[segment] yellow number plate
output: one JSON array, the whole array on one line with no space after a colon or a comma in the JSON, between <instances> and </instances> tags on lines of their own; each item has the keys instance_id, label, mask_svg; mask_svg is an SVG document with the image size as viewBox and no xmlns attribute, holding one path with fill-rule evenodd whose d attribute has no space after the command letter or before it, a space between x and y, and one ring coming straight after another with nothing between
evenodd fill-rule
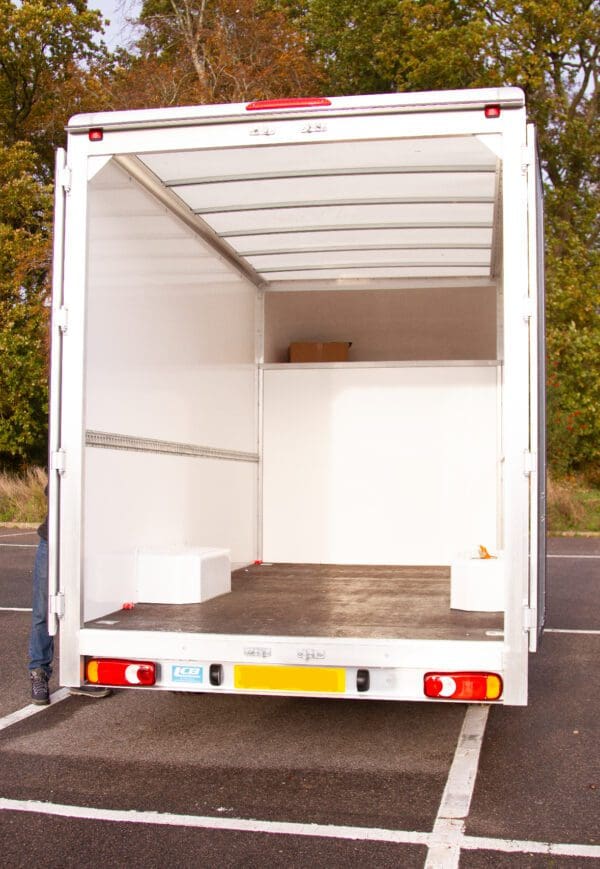
<instances>
[{"instance_id":1,"label":"yellow number plate","mask_svg":"<svg viewBox=\"0 0 600 869\"><path fill-rule=\"evenodd\" d=\"M345 670L341 668L331 668L296 666L234 665L234 686L238 689L310 692L341 693L345 692Z\"/></svg>"}]
</instances>

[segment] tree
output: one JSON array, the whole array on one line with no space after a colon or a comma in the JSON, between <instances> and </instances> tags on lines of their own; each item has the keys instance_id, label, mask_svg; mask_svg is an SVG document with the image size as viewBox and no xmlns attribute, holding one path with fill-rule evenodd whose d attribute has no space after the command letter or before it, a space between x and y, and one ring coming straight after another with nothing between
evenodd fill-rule
<instances>
[{"instance_id":1,"label":"tree","mask_svg":"<svg viewBox=\"0 0 600 869\"><path fill-rule=\"evenodd\" d=\"M491 0L428 0L277 0L273 4L304 30L313 54L324 70L327 92L337 94L515 85L526 91L529 116L537 125L546 192L547 315L549 378L549 427L550 459L561 473L600 463L600 377L597 352L600 342L600 282L598 198L600 139L598 82L600 33L600 6L596 0Z\"/></svg>"},{"instance_id":2,"label":"tree","mask_svg":"<svg viewBox=\"0 0 600 869\"><path fill-rule=\"evenodd\" d=\"M317 65L308 55L304 38L282 13L257 0L246 0L242 3L231 0L145 0L139 19L140 35L133 53L117 72L112 93L113 105L141 106L192 103L232 102L252 99L311 93L320 89L320 73Z\"/></svg>"},{"instance_id":3,"label":"tree","mask_svg":"<svg viewBox=\"0 0 600 869\"><path fill-rule=\"evenodd\" d=\"M4 0L0 0L0 142L8 146L26 140L31 142L40 158L38 164L48 175L53 164L53 150L64 138L64 128L69 109L68 93L72 97L73 80L78 77L85 79L94 63L105 59L105 50L93 40L102 29L100 12L88 10L86 0Z\"/></svg>"},{"instance_id":4,"label":"tree","mask_svg":"<svg viewBox=\"0 0 600 869\"><path fill-rule=\"evenodd\" d=\"M52 177L55 147L64 141L64 127L70 113L84 107L94 80L93 63L107 57L104 48L93 41L101 26L101 14L87 10L86 0L0 0L0 357L0 463L13 466L36 462L45 464L47 449L47 305L49 286L52 204Z\"/></svg>"},{"instance_id":5,"label":"tree","mask_svg":"<svg viewBox=\"0 0 600 869\"><path fill-rule=\"evenodd\" d=\"M47 310L45 306L50 255L50 239L51 187L40 184L35 174L36 154L29 144L23 142L0 149L0 325L0 457L3 464L15 466L31 461L46 464L47 395Z\"/></svg>"}]
</instances>

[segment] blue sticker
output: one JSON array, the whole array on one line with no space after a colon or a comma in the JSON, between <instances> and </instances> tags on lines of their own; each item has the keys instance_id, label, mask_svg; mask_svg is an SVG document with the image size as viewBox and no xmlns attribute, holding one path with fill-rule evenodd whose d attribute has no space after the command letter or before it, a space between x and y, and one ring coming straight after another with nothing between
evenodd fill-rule
<instances>
[{"instance_id":1,"label":"blue sticker","mask_svg":"<svg viewBox=\"0 0 600 869\"><path fill-rule=\"evenodd\" d=\"M203 669L201 666L185 665L171 665L171 678L173 682L182 683L203 683Z\"/></svg>"}]
</instances>

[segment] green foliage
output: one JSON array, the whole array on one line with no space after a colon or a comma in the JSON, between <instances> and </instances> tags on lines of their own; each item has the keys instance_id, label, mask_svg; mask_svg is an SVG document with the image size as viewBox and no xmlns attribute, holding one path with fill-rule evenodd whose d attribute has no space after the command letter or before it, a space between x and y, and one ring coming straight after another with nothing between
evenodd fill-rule
<instances>
[{"instance_id":1,"label":"green foliage","mask_svg":"<svg viewBox=\"0 0 600 869\"><path fill-rule=\"evenodd\" d=\"M105 58L105 51L92 40L101 27L100 13L89 11L85 0L0 0L0 359L0 465L18 467L32 462L47 463L47 408L48 306L51 234L52 189L49 183L53 170L55 146L64 142L64 128L70 112L84 102L92 62Z\"/></svg>"},{"instance_id":2,"label":"green foliage","mask_svg":"<svg viewBox=\"0 0 600 869\"><path fill-rule=\"evenodd\" d=\"M549 380L549 458L557 474L592 465L600 460L600 368L598 364L600 335L598 184L599 180L600 134L597 87L600 34L600 7L596 0L493 0L487 3L480 0L305 0L280 0L274 3L302 28L326 75L326 91L335 94L425 90L506 85L521 86L526 92L529 117L536 123L546 189L547 313Z\"/></svg>"},{"instance_id":3,"label":"green foliage","mask_svg":"<svg viewBox=\"0 0 600 869\"><path fill-rule=\"evenodd\" d=\"M52 200L50 187L39 183L34 173L36 155L31 145L22 142L0 149L0 356L0 462L5 465L17 465L33 460L46 463L47 389L47 310L45 305L50 252L50 223Z\"/></svg>"},{"instance_id":4,"label":"green foliage","mask_svg":"<svg viewBox=\"0 0 600 869\"><path fill-rule=\"evenodd\" d=\"M83 65L89 66L104 56L103 49L94 43L94 35L101 30L101 17L99 12L88 10L85 0L0 0L0 142L9 146L26 139L32 143L40 159L39 164L48 174L53 164L52 154L56 146L63 141L68 103L64 96L71 82Z\"/></svg>"}]
</instances>

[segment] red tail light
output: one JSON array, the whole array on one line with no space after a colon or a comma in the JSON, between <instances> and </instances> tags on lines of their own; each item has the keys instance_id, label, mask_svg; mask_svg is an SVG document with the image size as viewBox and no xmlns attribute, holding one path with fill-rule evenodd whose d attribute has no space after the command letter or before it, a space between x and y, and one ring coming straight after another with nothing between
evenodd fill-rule
<instances>
[{"instance_id":1,"label":"red tail light","mask_svg":"<svg viewBox=\"0 0 600 869\"><path fill-rule=\"evenodd\" d=\"M88 135L89 140L93 142L98 142L103 140L104 133L102 128L93 128L89 130Z\"/></svg>"},{"instance_id":2,"label":"red tail light","mask_svg":"<svg viewBox=\"0 0 600 869\"><path fill-rule=\"evenodd\" d=\"M89 683L116 686L150 686L155 684L156 678L156 665L152 662L146 662L110 659L89 659L86 665L86 677Z\"/></svg>"},{"instance_id":3,"label":"red tail light","mask_svg":"<svg viewBox=\"0 0 600 869\"><path fill-rule=\"evenodd\" d=\"M503 685L501 677L497 674L482 672L446 672L442 673L427 673L424 678L424 695L433 699L440 699L470 701L490 701L499 699L502 693Z\"/></svg>"},{"instance_id":4,"label":"red tail light","mask_svg":"<svg viewBox=\"0 0 600 869\"><path fill-rule=\"evenodd\" d=\"M291 108L305 108L325 106L331 106L331 101L326 98L293 98L256 101L246 105L246 110L251 111L261 111Z\"/></svg>"}]
</instances>

